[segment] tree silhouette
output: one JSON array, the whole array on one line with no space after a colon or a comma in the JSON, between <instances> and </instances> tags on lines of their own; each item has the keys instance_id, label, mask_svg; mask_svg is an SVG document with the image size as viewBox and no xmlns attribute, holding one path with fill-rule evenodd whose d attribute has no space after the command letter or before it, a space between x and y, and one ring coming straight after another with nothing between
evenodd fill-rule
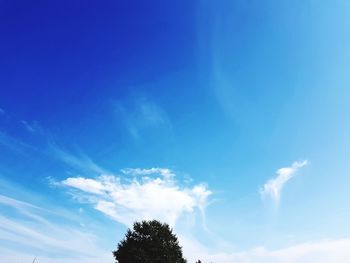
<instances>
[{"instance_id":1,"label":"tree silhouette","mask_svg":"<svg viewBox=\"0 0 350 263\"><path fill-rule=\"evenodd\" d=\"M135 222L132 230L128 229L124 239L118 244L118 249L112 252L117 263L186 263L187 261L183 258L182 249L179 245L176 235L172 233L172 229L170 229L169 225L155 220L150 221Z\"/></svg>"}]
</instances>

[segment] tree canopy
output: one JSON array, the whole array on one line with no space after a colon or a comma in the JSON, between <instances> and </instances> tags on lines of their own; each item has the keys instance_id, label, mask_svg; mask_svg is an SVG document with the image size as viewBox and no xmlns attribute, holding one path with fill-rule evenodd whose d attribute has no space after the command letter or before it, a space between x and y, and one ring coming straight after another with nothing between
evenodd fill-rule
<instances>
[{"instance_id":1,"label":"tree canopy","mask_svg":"<svg viewBox=\"0 0 350 263\"><path fill-rule=\"evenodd\" d=\"M133 228L128 230L123 240L118 245L117 250L112 252L117 263L184 263L188 262L183 258L182 249L175 234L174 235L169 225L155 220L150 221L134 222Z\"/></svg>"}]
</instances>

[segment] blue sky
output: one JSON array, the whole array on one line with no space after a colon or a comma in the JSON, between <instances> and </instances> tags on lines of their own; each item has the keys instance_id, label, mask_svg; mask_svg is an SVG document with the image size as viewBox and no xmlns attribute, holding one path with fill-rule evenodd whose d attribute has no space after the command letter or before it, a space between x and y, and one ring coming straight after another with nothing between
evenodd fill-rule
<instances>
[{"instance_id":1,"label":"blue sky","mask_svg":"<svg viewBox=\"0 0 350 263\"><path fill-rule=\"evenodd\" d=\"M204 262L242 263L257 262L349 262L350 228L349 193L350 105L350 3L344 0L304 1L185 1L172 1L1 1L0 6L0 225L0 252L6 262L30 262L36 255L40 263L114 262L110 254L134 220L155 218L172 224L190 263L199 258Z\"/></svg>"}]
</instances>

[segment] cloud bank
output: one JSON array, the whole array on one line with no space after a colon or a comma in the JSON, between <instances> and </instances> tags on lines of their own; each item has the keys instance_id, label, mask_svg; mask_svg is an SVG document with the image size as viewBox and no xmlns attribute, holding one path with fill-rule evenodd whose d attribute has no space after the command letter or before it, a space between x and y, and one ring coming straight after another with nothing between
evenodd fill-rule
<instances>
[{"instance_id":1,"label":"cloud bank","mask_svg":"<svg viewBox=\"0 0 350 263\"><path fill-rule=\"evenodd\" d=\"M162 168L140 169L141 168L129 169L122 170L124 177L120 177L112 175L101 175L96 178L74 177L70 177L62 181L61 184L74 190L73 194L79 201L89 203L97 210L117 221L128 226L134 222L140 220L146 220L155 219L166 222L172 226L174 226L177 220L181 215L194 213L196 210L203 211L207 204L208 197L212 194L205 184L198 184L191 187L184 187L174 179L175 175L170 169ZM139 176L125 181L125 175L135 175Z\"/></svg>"},{"instance_id":2,"label":"cloud bank","mask_svg":"<svg viewBox=\"0 0 350 263\"><path fill-rule=\"evenodd\" d=\"M269 249L262 246L247 250L244 251L226 252L213 251L213 250L204 246L196 241L184 237L180 237L181 244L183 244L184 252L190 262L194 262L199 258L201 258L202 262L227 263L296 263L308 263L312 262L323 263L345 263L350 262L350 253L349 249L350 243L350 238L336 239L326 239L303 243L296 244L291 246L277 249Z\"/></svg>"},{"instance_id":3,"label":"cloud bank","mask_svg":"<svg viewBox=\"0 0 350 263\"><path fill-rule=\"evenodd\" d=\"M60 218L59 213L40 206L6 196L0 194L0 209L7 212L0 216L0 236L3 241L0 248L1 261L10 263L25 262L31 262L37 254L39 263L77 263L82 262L93 263L113 261L111 252L99 246L101 241L93 234L73 223L65 224L66 219ZM269 249L263 246L243 251L234 251L230 252L209 248L203 245L198 241L187 236L180 235L179 239L189 263L200 259L204 262L225 263L306 263L314 262L323 263L348 263L350 259L350 238L317 240L313 242L301 243L278 249ZM13 248L11 244L17 244Z\"/></svg>"},{"instance_id":4,"label":"cloud bank","mask_svg":"<svg viewBox=\"0 0 350 263\"><path fill-rule=\"evenodd\" d=\"M268 197L269 197L274 201L276 205L279 205L280 201L281 193L284 186L291 178L295 176L296 172L301 168L307 165L308 162L309 161L305 160L301 162L294 162L291 166L278 169L276 173L276 177L271 179L266 182L260 191L260 193L263 198Z\"/></svg>"}]
</instances>

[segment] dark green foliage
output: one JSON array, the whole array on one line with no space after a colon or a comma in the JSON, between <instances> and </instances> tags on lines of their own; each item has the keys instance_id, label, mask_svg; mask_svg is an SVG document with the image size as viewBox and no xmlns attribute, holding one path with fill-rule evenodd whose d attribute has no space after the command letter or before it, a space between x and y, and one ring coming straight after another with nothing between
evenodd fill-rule
<instances>
[{"instance_id":1,"label":"dark green foliage","mask_svg":"<svg viewBox=\"0 0 350 263\"><path fill-rule=\"evenodd\" d=\"M160 223L159 221L154 220L152 221L145 221L134 223L132 230L128 229L125 237L118 245L117 251L112 252L117 263L186 263L186 261L183 257L182 253L182 249L179 245L176 235L172 233L169 225Z\"/></svg>"}]
</instances>

